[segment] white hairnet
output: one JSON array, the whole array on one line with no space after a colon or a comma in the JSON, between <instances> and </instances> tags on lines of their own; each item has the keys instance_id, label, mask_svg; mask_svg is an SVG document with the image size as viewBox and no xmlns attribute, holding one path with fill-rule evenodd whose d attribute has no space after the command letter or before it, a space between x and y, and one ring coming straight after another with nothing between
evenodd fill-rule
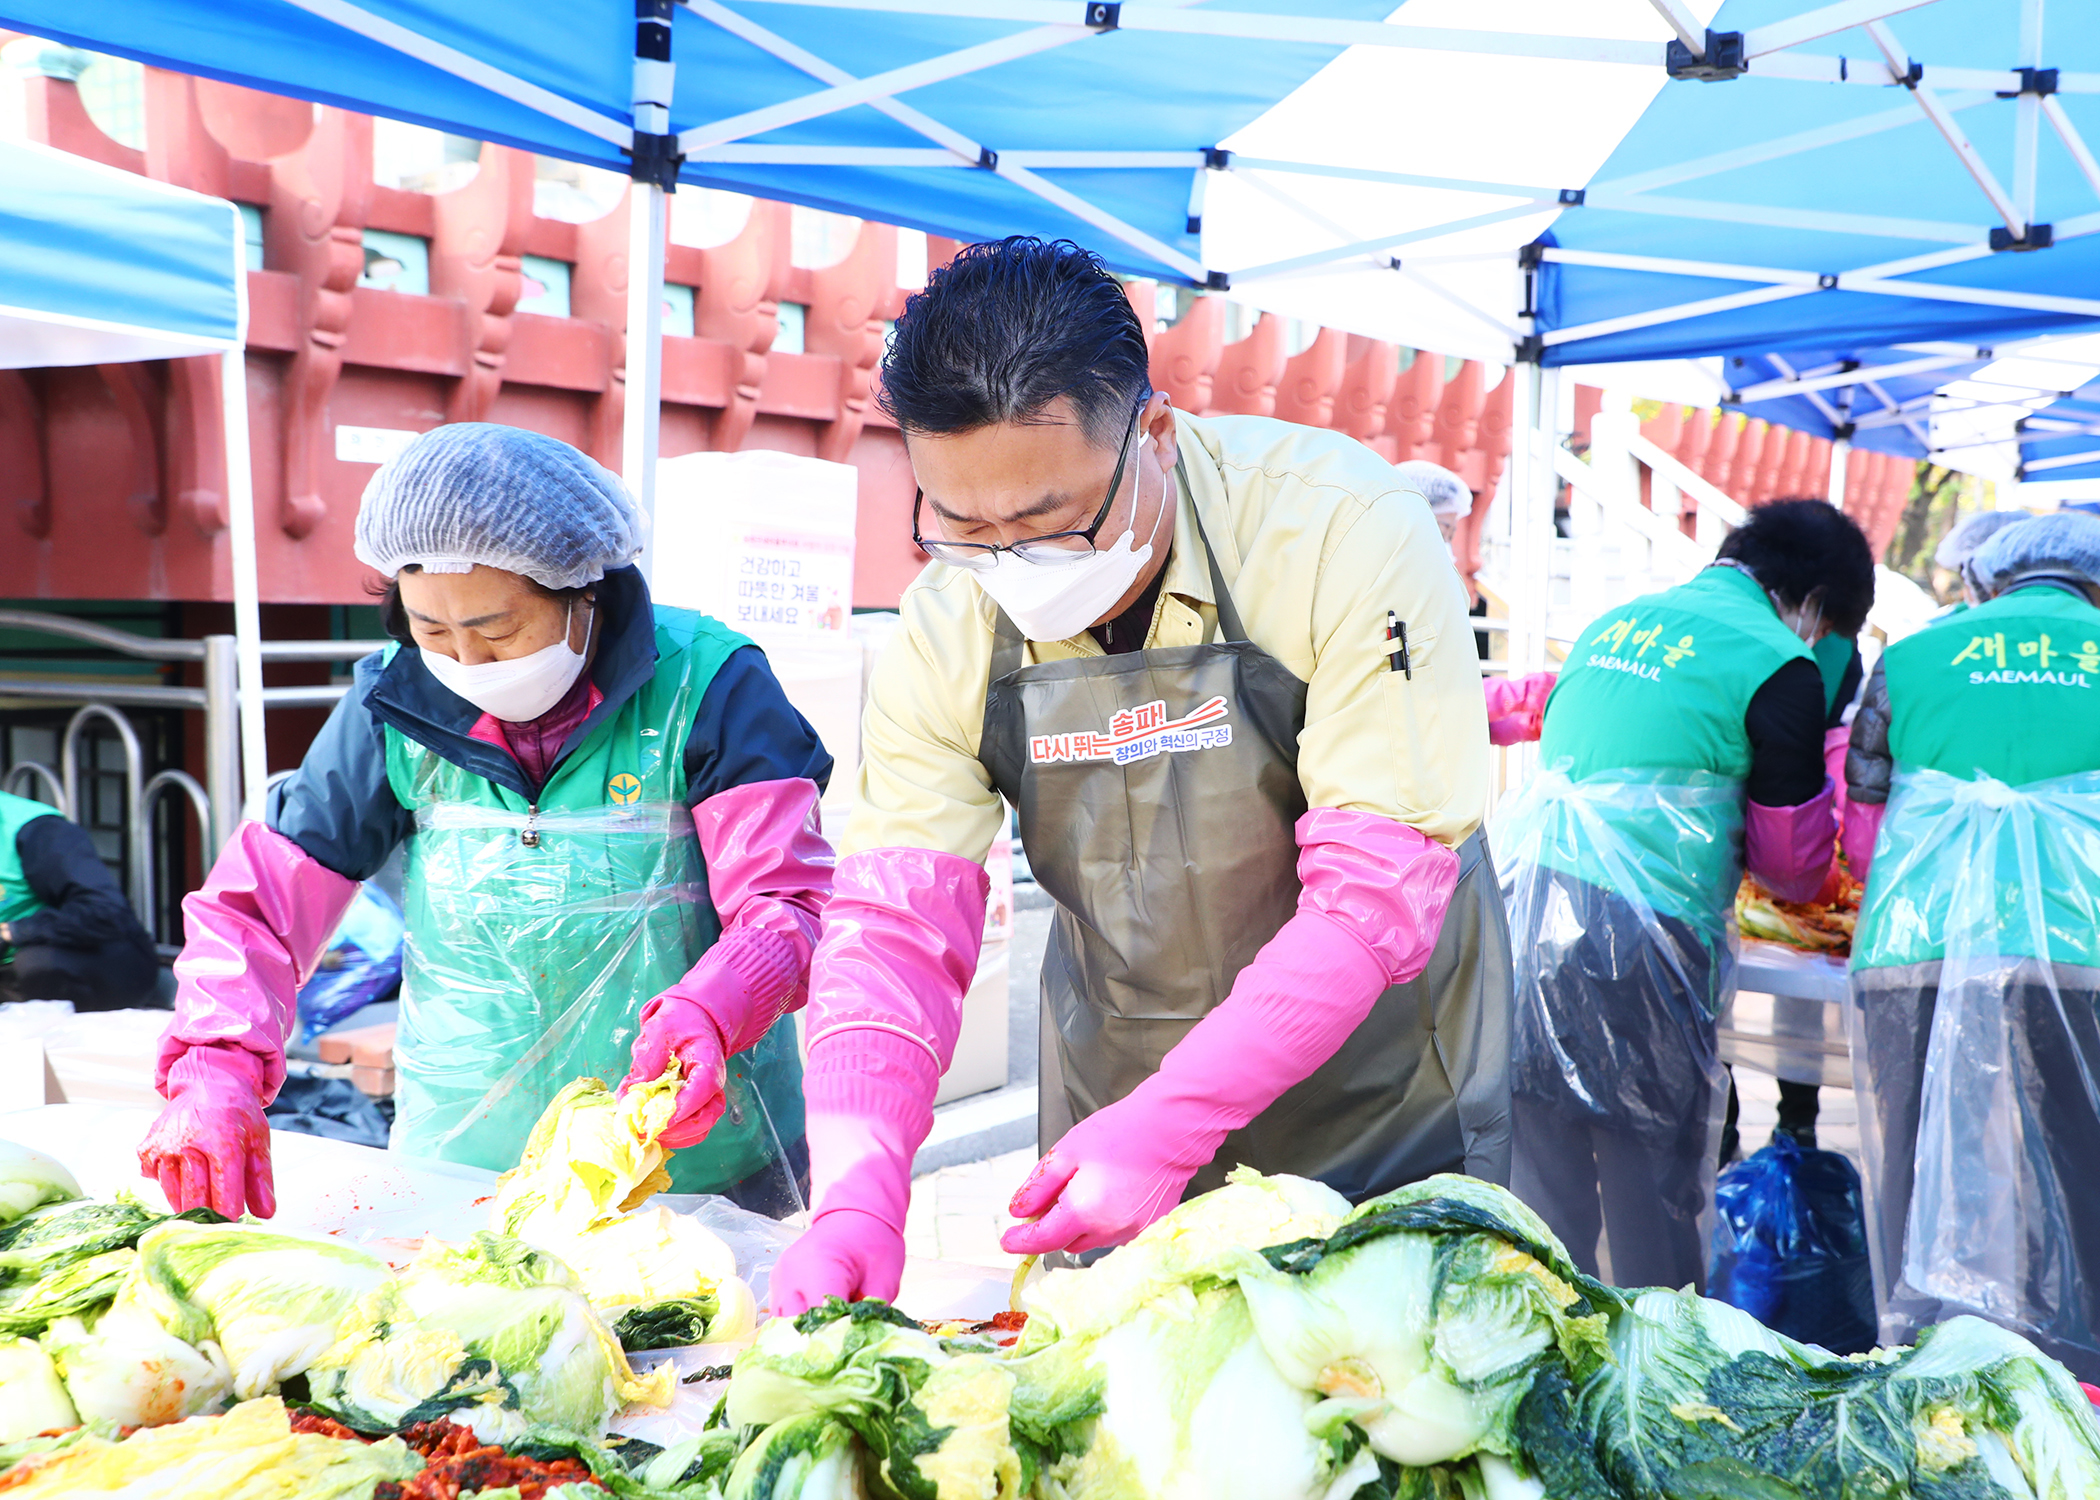
<instances>
[{"instance_id":1,"label":"white hairnet","mask_svg":"<svg viewBox=\"0 0 2100 1500\"><path fill-rule=\"evenodd\" d=\"M2023 575L2055 573L2073 575L2089 584L2100 584L2100 518L2071 510L2034 518L2001 530L1971 556L1967 565L1982 589L1994 595Z\"/></svg>"},{"instance_id":2,"label":"white hairnet","mask_svg":"<svg viewBox=\"0 0 2100 1500\"><path fill-rule=\"evenodd\" d=\"M456 423L424 433L378 470L364 491L355 525L354 551L359 560L391 577L409 563L436 573L465 573L477 564L516 572L552 590L600 581L608 570L631 564L642 548L642 520L622 481L566 442L522 429L487 423Z\"/></svg>"},{"instance_id":3,"label":"white hairnet","mask_svg":"<svg viewBox=\"0 0 2100 1500\"><path fill-rule=\"evenodd\" d=\"M2029 512L2018 510L1993 510L1973 513L1962 517L1941 540L1934 554L1934 561L1937 566L1956 571L1991 537L2007 526L2034 518Z\"/></svg>"},{"instance_id":4,"label":"white hairnet","mask_svg":"<svg viewBox=\"0 0 2100 1500\"><path fill-rule=\"evenodd\" d=\"M1470 512L1474 501L1472 493L1460 477L1446 468L1425 460L1409 460L1396 466L1396 473L1405 484L1423 494L1433 513L1441 515L1464 515Z\"/></svg>"}]
</instances>

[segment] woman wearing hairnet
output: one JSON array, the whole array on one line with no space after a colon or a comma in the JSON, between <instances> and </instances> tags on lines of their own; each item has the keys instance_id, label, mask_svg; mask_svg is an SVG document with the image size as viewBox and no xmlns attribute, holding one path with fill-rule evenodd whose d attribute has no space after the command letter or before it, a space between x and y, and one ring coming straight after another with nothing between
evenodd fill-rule
<instances>
[{"instance_id":1,"label":"woman wearing hairnet","mask_svg":"<svg viewBox=\"0 0 2100 1500\"><path fill-rule=\"evenodd\" d=\"M382 605L394 646L366 658L297 772L272 792L262 821L242 823L186 909L175 1018L161 1042L157 1083L168 1102L139 1153L174 1205L271 1216L275 1203L264 1109L280 1087L297 992L357 888L406 843L404 967L393 1149L499 1170L515 1165L530 1128L556 1092L576 1077L657 1079L675 1059L684 1079L670 1131L674 1188L759 1199L802 1138L800 1079L792 1023L830 883L831 852L818 831L817 802L832 762L752 644L706 616L653 605L637 568L641 517L619 481L568 444L516 428L456 423L423 435L373 476L356 519L356 555L389 579Z\"/></svg>"},{"instance_id":2,"label":"woman wearing hairnet","mask_svg":"<svg viewBox=\"0 0 2100 1500\"><path fill-rule=\"evenodd\" d=\"M1977 1313L2020 1331L2087 1380L2100 1380L2100 1203L2092 1188L2100 1145L2100 519L2065 512L2004 527L1971 557L1965 570L1980 602L1890 645L1876 665L1854 723L1847 770L1853 809L1844 833L1849 862L1868 883L1854 942L1852 1018L1883 1340L1896 1344L1956 1313Z\"/></svg>"},{"instance_id":3,"label":"woman wearing hairnet","mask_svg":"<svg viewBox=\"0 0 2100 1500\"><path fill-rule=\"evenodd\" d=\"M1968 567L1969 559L2003 527L2031 519L2031 512L2019 510L1976 511L1960 518L1941 540L1934 553L1935 587L1943 599L1953 584L1959 584L1962 596L1950 603L1941 614L1951 615L1976 605L1984 597ZM1944 581L1938 576L1942 571L1951 578Z\"/></svg>"},{"instance_id":4,"label":"woman wearing hairnet","mask_svg":"<svg viewBox=\"0 0 2100 1500\"><path fill-rule=\"evenodd\" d=\"M1722 545L1718 561L1681 586L1616 607L1585 628L1546 707L1538 773L1495 825L1517 959L1517 1015L1512 1051L1512 1189L1547 1220L1585 1272L1597 1273L1600 1238L1608 1238L1612 1278L1623 1285L1679 1287L1704 1280L1698 1220L1708 1198L1721 1093L1716 1017L1734 989L1734 898L1745 865L1782 899L1809 900L1825 881L1835 852L1834 789L1822 759L1827 694L1811 648L1827 634L1854 635L1873 601L1873 556L1858 528L1827 502L1800 499L1760 505Z\"/></svg>"},{"instance_id":5,"label":"woman wearing hairnet","mask_svg":"<svg viewBox=\"0 0 2100 1500\"><path fill-rule=\"evenodd\" d=\"M1557 676L1551 672L1541 672L1519 677L1487 676L1482 680L1489 720L1489 742L1500 747L1538 739L1545 707ZM1427 460L1409 460L1396 465L1394 471L1405 487L1416 489L1427 501L1447 547L1455 541L1457 522L1471 512L1475 497L1459 474Z\"/></svg>"}]
</instances>

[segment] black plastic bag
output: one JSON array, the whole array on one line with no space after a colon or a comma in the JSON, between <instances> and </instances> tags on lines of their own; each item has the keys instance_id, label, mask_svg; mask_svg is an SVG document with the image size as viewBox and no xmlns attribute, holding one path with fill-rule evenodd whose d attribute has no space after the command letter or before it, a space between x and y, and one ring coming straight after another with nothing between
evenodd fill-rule
<instances>
[{"instance_id":1,"label":"black plastic bag","mask_svg":"<svg viewBox=\"0 0 2100 1500\"><path fill-rule=\"evenodd\" d=\"M329 1138L383 1149L387 1147L392 1117L392 1099L375 1100L361 1093L348 1080L307 1076L289 1077L266 1113L270 1128Z\"/></svg>"},{"instance_id":2,"label":"black plastic bag","mask_svg":"<svg viewBox=\"0 0 2100 1500\"><path fill-rule=\"evenodd\" d=\"M298 993L297 1007L305 1040L309 1042L365 1007L392 998L400 986L405 925L402 913L392 898L371 881L363 883L310 978Z\"/></svg>"},{"instance_id":3,"label":"black plastic bag","mask_svg":"<svg viewBox=\"0 0 2100 1500\"><path fill-rule=\"evenodd\" d=\"M1850 1161L1839 1153L1802 1148L1782 1136L1768 1146L1722 1172L1715 1187L1716 1216L1707 1294L1752 1314L1777 1333L1842 1354L1862 1352L1876 1345L1877 1328L1860 1176Z\"/></svg>"}]
</instances>

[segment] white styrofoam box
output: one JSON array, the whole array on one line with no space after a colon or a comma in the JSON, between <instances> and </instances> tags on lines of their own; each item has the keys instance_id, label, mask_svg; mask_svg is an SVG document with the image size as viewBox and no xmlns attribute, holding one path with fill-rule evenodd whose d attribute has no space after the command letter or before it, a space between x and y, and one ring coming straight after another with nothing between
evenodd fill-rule
<instances>
[{"instance_id":1,"label":"white styrofoam box","mask_svg":"<svg viewBox=\"0 0 2100 1500\"><path fill-rule=\"evenodd\" d=\"M862 657L858 644L850 640L779 637L760 642L789 702L809 721L835 760L822 806L826 831L835 839L852 801L858 774Z\"/></svg>"},{"instance_id":2,"label":"white styrofoam box","mask_svg":"<svg viewBox=\"0 0 2100 1500\"><path fill-rule=\"evenodd\" d=\"M849 641L858 473L853 467L785 453L757 450L737 453L693 453L661 461L657 473L657 507L650 547L655 559L651 593L662 603L701 610L766 644L780 637Z\"/></svg>"},{"instance_id":3,"label":"white styrofoam box","mask_svg":"<svg viewBox=\"0 0 2100 1500\"><path fill-rule=\"evenodd\" d=\"M961 1024L952 1064L943 1077L935 1099L936 1105L1003 1087L1007 1084L1009 988L1009 942L1003 937L985 940L975 978L963 1001Z\"/></svg>"},{"instance_id":4,"label":"white styrofoam box","mask_svg":"<svg viewBox=\"0 0 2100 1500\"><path fill-rule=\"evenodd\" d=\"M145 1009L74 1013L70 1002L29 1001L0 1008L0 1047L13 1048L33 1041L39 1044L64 1101L137 1105L159 1108L162 1102L154 1086L159 1041L172 1019L168 1011ZM19 1102L45 1102L41 1065L35 1101L10 1089L0 1097L0 1108Z\"/></svg>"}]
</instances>

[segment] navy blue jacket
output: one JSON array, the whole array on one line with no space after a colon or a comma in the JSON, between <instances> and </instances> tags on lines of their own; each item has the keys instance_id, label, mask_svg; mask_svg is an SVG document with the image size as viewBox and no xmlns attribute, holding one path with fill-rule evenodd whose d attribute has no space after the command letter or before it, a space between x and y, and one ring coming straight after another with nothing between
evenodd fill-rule
<instances>
[{"instance_id":1,"label":"navy blue jacket","mask_svg":"<svg viewBox=\"0 0 2100 1500\"><path fill-rule=\"evenodd\" d=\"M390 724L450 762L529 798L534 792L521 769L504 748L469 737L482 712L437 682L413 648L403 648L389 661L379 652L356 663L354 681L309 749L299 769L270 794L265 821L321 864L350 879L369 879L413 830L413 816L398 804L387 778L384 727ZM816 733L789 702L758 647L748 645L728 657L706 690L684 753L690 806L737 785L798 777L826 786L834 763ZM590 671L603 700L567 739L555 764L634 695L656 670L655 630L647 587L636 568L610 572L596 589L604 635Z\"/></svg>"}]
</instances>

